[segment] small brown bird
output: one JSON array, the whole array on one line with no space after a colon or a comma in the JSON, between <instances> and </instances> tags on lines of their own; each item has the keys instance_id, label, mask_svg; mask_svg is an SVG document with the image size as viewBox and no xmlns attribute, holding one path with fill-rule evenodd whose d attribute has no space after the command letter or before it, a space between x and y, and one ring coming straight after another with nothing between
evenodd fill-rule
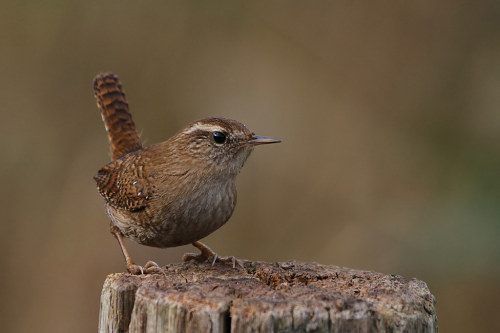
<instances>
[{"instance_id":1,"label":"small brown bird","mask_svg":"<svg viewBox=\"0 0 500 333\"><path fill-rule=\"evenodd\" d=\"M191 243L200 250L200 254L185 254L184 261L210 259L241 264L235 257L218 257L216 253L199 241L222 226L231 216L236 204L235 178L255 146L260 144L279 143L278 139L256 135L240 122L223 118L207 118L193 122L165 142L143 147L131 116L126 98L117 76L111 73L98 74L94 81L94 92L109 138L113 161L100 169L94 177L99 192L105 199L106 211L111 220L111 231L118 240L125 258L128 271L134 274L158 272L162 269L155 263L150 261L143 268L133 263L123 243L123 236L144 245L163 248L183 245Z\"/></svg>"}]
</instances>

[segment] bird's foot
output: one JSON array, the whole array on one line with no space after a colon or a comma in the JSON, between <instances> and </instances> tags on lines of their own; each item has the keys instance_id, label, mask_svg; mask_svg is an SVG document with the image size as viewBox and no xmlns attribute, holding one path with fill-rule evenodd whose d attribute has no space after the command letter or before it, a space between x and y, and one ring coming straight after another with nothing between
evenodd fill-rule
<instances>
[{"instance_id":1,"label":"bird's foot","mask_svg":"<svg viewBox=\"0 0 500 333\"><path fill-rule=\"evenodd\" d=\"M193 242L193 246L197 247L200 250L200 254L191 253L187 253L183 255L183 261L186 262L193 260L200 261L212 261L212 266L217 262L228 263L232 263L233 268L235 268L237 263L240 267L244 268L243 261L233 256L223 257L220 256L212 250L207 246L200 242Z\"/></svg>"},{"instance_id":2,"label":"bird's foot","mask_svg":"<svg viewBox=\"0 0 500 333\"><path fill-rule=\"evenodd\" d=\"M136 265L131 261L126 264L128 272L135 275L151 274L160 273L164 274L164 270L156 263L152 261L148 261L145 266Z\"/></svg>"}]
</instances>

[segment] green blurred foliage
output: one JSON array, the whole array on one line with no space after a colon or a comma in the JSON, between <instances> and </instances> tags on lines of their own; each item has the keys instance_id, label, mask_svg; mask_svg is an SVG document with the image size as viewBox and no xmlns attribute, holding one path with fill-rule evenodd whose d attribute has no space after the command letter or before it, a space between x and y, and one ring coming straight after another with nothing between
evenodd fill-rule
<instances>
[{"instance_id":1,"label":"green blurred foliage","mask_svg":"<svg viewBox=\"0 0 500 333\"><path fill-rule=\"evenodd\" d=\"M440 329L452 332L500 331L497 320L500 271L500 172L500 7L498 1L446 1L438 3L433 1L366 3L347 1L146 1L21 1L0 3L0 56L1 210L1 318L5 332L87 332L96 330L100 289L106 274L125 269L119 248L109 233L102 200L97 193L91 176L109 160L107 140L92 94L91 83L96 73L110 70L121 76L135 119L146 144L164 140L193 119L216 115L239 119L257 133L282 138L283 144L257 149L238 178L239 202L231 221L205 241L221 254L266 261L296 259L386 272L425 280L437 298ZM130 250L138 264L152 259L162 264L178 261L190 247L158 250L129 243Z\"/></svg>"}]
</instances>

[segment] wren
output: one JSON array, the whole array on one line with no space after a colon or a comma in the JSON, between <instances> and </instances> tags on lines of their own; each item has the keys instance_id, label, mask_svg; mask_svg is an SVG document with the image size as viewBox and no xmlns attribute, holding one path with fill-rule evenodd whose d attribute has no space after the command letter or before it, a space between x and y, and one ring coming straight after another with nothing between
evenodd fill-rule
<instances>
[{"instance_id":1,"label":"wren","mask_svg":"<svg viewBox=\"0 0 500 333\"><path fill-rule=\"evenodd\" d=\"M94 177L99 193L104 197L106 211L111 220L110 231L117 238L126 261L127 270L133 274L161 272L161 268L151 260L143 267L133 263L124 245L123 236L144 245L162 248L191 244L200 250L200 254L185 254L183 260L208 260L242 264L235 257L220 257L208 247L199 241L225 224L233 213L236 203L235 179L255 146L263 144L278 143L278 139L256 135L240 122L231 119L211 117L192 122L165 142L143 147L130 112L127 100L118 77L112 73L102 73L94 78L94 92L108 135L113 161L100 169Z\"/></svg>"}]
</instances>

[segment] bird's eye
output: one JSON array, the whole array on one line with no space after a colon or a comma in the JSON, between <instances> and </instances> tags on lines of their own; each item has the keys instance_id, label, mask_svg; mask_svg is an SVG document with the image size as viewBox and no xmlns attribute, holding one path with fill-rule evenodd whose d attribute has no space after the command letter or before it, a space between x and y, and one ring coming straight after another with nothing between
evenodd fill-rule
<instances>
[{"instance_id":1,"label":"bird's eye","mask_svg":"<svg viewBox=\"0 0 500 333\"><path fill-rule=\"evenodd\" d=\"M212 135L214 140L217 144L223 144L226 140L226 134L223 133L218 131L214 131Z\"/></svg>"}]
</instances>

